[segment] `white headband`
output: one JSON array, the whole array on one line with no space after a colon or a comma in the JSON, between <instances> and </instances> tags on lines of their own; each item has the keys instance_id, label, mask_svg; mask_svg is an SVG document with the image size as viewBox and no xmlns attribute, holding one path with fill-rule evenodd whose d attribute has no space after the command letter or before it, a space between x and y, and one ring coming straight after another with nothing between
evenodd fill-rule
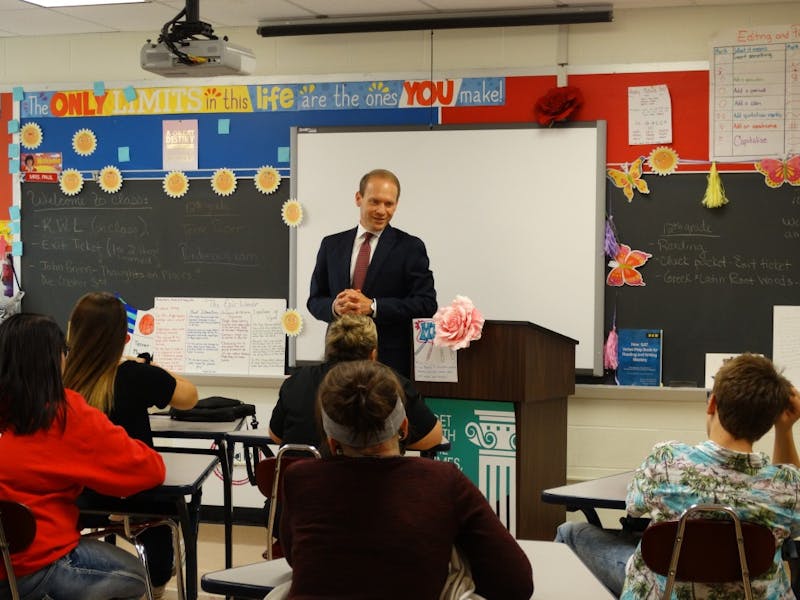
<instances>
[{"instance_id":1,"label":"white headband","mask_svg":"<svg viewBox=\"0 0 800 600\"><path fill-rule=\"evenodd\" d=\"M385 442L398 434L399 428L406 416L405 410L401 399L398 395L393 411L386 417L382 430L377 431L368 436L366 440L361 436L355 434L350 428L340 424L331 419L321 406L321 412L323 428L328 437L346 445L356 448L363 448L373 446Z\"/></svg>"}]
</instances>

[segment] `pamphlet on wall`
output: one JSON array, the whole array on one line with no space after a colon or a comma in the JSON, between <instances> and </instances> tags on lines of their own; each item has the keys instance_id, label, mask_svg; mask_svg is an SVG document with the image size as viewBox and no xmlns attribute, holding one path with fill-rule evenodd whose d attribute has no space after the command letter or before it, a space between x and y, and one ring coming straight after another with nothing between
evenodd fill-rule
<instances>
[{"instance_id":1,"label":"pamphlet on wall","mask_svg":"<svg viewBox=\"0 0 800 600\"><path fill-rule=\"evenodd\" d=\"M618 365L616 373L616 380L618 385L661 386L662 370L662 351L663 331L656 329L619 329L618 334Z\"/></svg>"}]
</instances>

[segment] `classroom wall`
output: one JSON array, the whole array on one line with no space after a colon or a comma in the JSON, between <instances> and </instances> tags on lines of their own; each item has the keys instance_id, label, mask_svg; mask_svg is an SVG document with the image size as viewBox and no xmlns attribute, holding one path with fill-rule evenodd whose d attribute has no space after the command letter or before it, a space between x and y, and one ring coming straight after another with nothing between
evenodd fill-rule
<instances>
[{"instance_id":1,"label":"classroom wall","mask_svg":"<svg viewBox=\"0 0 800 600\"><path fill-rule=\"evenodd\" d=\"M271 77L299 80L312 75L385 73L390 74L429 73L433 63L433 76L489 71L500 75L555 73L558 26L530 27L426 32L406 32L266 39L257 36L253 28L215 31L219 35L228 35L233 42L252 48L257 56L257 81L264 81ZM568 438L568 479L589 478L634 468L655 442L670 438L695 442L705 437L704 390L625 389L608 386L581 386L569 401ZM660 65L694 62L707 69L709 39L718 31L745 26L785 24L793 19L786 3L754 3L750 5L658 9L616 10L614 23L568 26L569 70L576 73L630 71L642 63L644 71L657 69ZM138 67L139 50L147 38L158 34L154 31L137 34L108 34L0 39L0 87L31 83L85 82L99 80L130 83L148 79L164 85L176 80L154 79ZM266 427L280 380L251 385L200 382L201 395L227 395L258 404L262 426ZM771 437L758 446L769 451Z\"/></svg>"}]
</instances>

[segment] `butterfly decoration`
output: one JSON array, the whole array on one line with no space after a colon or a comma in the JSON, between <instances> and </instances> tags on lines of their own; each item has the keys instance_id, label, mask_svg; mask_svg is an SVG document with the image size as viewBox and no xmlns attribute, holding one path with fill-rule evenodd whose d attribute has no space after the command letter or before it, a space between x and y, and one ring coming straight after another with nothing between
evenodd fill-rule
<instances>
[{"instance_id":1,"label":"butterfly decoration","mask_svg":"<svg viewBox=\"0 0 800 600\"><path fill-rule=\"evenodd\" d=\"M642 267L652 255L643 251L633 250L627 244L619 244L619 251L614 259L608 262L608 266L612 268L608 274L606 283L610 286L619 287L626 284L632 286L645 286L642 276L636 269Z\"/></svg>"},{"instance_id":2,"label":"butterfly decoration","mask_svg":"<svg viewBox=\"0 0 800 600\"><path fill-rule=\"evenodd\" d=\"M630 166L626 163L621 170L612 168L607 168L607 174L615 186L622 189L624 194L630 203L634 195L634 188L638 189L641 194L649 194L649 188L646 181L642 179L642 165L644 158L639 156Z\"/></svg>"},{"instance_id":3,"label":"butterfly decoration","mask_svg":"<svg viewBox=\"0 0 800 600\"><path fill-rule=\"evenodd\" d=\"M800 155L794 155L784 161L779 159L771 158L767 158L755 163L755 168L765 176L765 182L769 187L776 188L780 187L784 182L788 182L791 186L800 186Z\"/></svg>"}]
</instances>

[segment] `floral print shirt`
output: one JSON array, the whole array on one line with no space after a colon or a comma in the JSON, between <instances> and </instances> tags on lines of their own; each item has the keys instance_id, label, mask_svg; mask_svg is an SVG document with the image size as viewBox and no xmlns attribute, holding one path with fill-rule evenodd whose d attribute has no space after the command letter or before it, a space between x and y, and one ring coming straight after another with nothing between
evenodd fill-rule
<instances>
[{"instance_id":1,"label":"floral print shirt","mask_svg":"<svg viewBox=\"0 0 800 600\"><path fill-rule=\"evenodd\" d=\"M654 521L675 520L689 506L699 503L717 503L733 507L741 519L766 525L772 530L776 540L776 550L773 568L751 583L754 598L764 600L795 600L789 580L781 559L781 545L786 538L800 536L800 469L792 465L773 465L766 454L737 452L724 448L709 440L695 446L673 441L657 444L636 472L627 492L627 512L633 516L650 516ZM638 546L626 566L626 580L620 600L656 600L660 598L667 579L650 571L642 559L641 550ZM672 596L673 600L738 600L744 597L741 584L705 584L676 582Z\"/></svg>"}]
</instances>

